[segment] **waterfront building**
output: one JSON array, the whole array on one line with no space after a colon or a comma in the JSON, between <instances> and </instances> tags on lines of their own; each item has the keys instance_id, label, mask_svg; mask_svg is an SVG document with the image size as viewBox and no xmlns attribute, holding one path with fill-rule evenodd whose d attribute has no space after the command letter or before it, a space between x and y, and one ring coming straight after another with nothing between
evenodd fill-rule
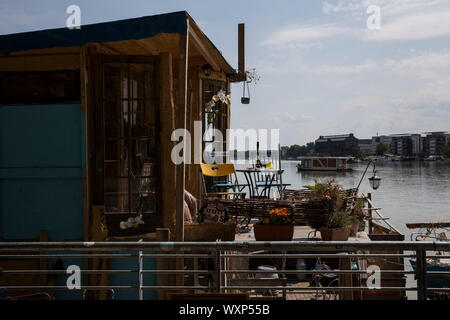
<instances>
[{"instance_id":1,"label":"waterfront building","mask_svg":"<svg viewBox=\"0 0 450 320\"><path fill-rule=\"evenodd\" d=\"M372 149L373 153L376 153L377 146L380 144L383 144L388 146L389 147L391 146L392 140L392 136L386 135L377 136L379 135L372 137Z\"/></svg>"},{"instance_id":2,"label":"waterfront building","mask_svg":"<svg viewBox=\"0 0 450 320\"><path fill-rule=\"evenodd\" d=\"M446 132L431 132L425 133L425 135L422 139L424 156L428 157L431 156L441 155L444 153L444 149L447 144L448 147L449 138L450 134Z\"/></svg>"},{"instance_id":3,"label":"waterfront building","mask_svg":"<svg viewBox=\"0 0 450 320\"><path fill-rule=\"evenodd\" d=\"M358 148L358 139L351 133L348 134L338 135L320 136L315 142L315 150L317 155L324 156L343 156L356 155Z\"/></svg>"},{"instance_id":4,"label":"waterfront building","mask_svg":"<svg viewBox=\"0 0 450 320\"><path fill-rule=\"evenodd\" d=\"M391 136L392 140L390 145L390 149L393 154L400 156L406 157L419 156L422 152L421 134L396 134Z\"/></svg>"},{"instance_id":5,"label":"waterfront building","mask_svg":"<svg viewBox=\"0 0 450 320\"><path fill-rule=\"evenodd\" d=\"M370 152L374 151L373 150L372 143L372 139L359 139L358 142L358 146L361 151Z\"/></svg>"}]
</instances>

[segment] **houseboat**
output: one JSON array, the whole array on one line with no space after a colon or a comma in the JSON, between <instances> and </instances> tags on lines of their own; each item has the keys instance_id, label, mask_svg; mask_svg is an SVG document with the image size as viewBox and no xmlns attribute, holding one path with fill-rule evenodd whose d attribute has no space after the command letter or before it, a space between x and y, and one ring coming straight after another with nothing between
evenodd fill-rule
<instances>
[{"instance_id":1,"label":"houseboat","mask_svg":"<svg viewBox=\"0 0 450 320\"><path fill-rule=\"evenodd\" d=\"M351 171L352 169L349 164L350 157L302 157L300 163L296 165L298 171Z\"/></svg>"},{"instance_id":2,"label":"houseboat","mask_svg":"<svg viewBox=\"0 0 450 320\"><path fill-rule=\"evenodd\" d=\"M137 239L155 239L157 227L171 230L172 240L183 241L183 201L184 189L201 200L202 194L199 164L177 166L171 161L172 133L176 128L194 128L194 121L202 121L202 127L206 129L207 110L203 107L218 91L230 92L230 83L245 80L242 67L236 72L186 11L87 25L76 31L66 28L44 30L0 36L0 195L0 242L31 241L133 241ZM65 265L50 260L42 269L64 269L73 264L89 270L107 262L112 270L135 266L133 261L126 259L99 260L97 265L88 265L78 258ZM136 275L93 276L86 281L87 286L128 285L137 281ZM224 133L229 126L230 104L218 103L214 127ZM123 229L121 222L141 215L143 224L135 228ZM22 265L20 260L1 260L3 268L20 269ZM136 293L129 290L115 296L119 299L137 299ZM80 290L66 295L54 294L58 298L81 298ZM52 281L60 286L66 281L57 275ZM27 284L48 285L43 278ZM151 276L147 284L155 283L157 277ZM0 286L5 286L7 279L3 277ZM155 298L151 291L146 298Z\"/></svg>"}]
</instances>

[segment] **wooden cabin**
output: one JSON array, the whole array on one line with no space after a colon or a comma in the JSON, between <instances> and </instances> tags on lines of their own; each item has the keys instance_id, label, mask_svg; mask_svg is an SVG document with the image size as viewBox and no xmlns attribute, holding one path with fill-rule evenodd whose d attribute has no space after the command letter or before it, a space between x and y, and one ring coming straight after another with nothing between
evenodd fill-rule
<instances>
[{"instance_id":1,"label":"wooden cabin","mask_svg":"<svg viewBox=\"0 0 450 320\"><path fill-rule=\"evenodd\" d=\"M175 166L171 160L171 150L176 143L171 141L171 134L175 128L185 128L193 134L194 121L202 121L204 131L206 118L204 105L221 89L230 92L230 83L243 78L227 62L218 50L185 11L166 14L82 26L80 30L64 28L0 36L0 240L22 240L39 239L40 232L47 231L51 240L90 240L98 230L92 229L93 207L103 206L108 228L108 236L123 235L118 223L142 207L146 222L141 232L152 232L158 227L175 228L177 198L181 200L183 187L201 199L201 182L198 165ZM229 127L230 107L223 103L213 126L224 131Z\"/></svg>"},{"instance_id":2,"label":"wooden cabin","mask_svg":"<svg viewBox=\"0 0 450 320\"><path fill-rule=\"evenodd\" d=\"M171 160L172 149L177 142L171 141L172 132L177 128L185 128L193 134L195 121L201 121L204 130L208 118L204 106L220 89L229 92L231 82L242 81L244 73L232 68L187 12L178 12L82 26L80 30L64 28L14 34L0 36L0 241L45 240L62 241L101 241L146 234L151 238L157 228L170 228L173 240L183 241L183 192L185 188L200 200L202 191L199 164L176 165ZM217 129L226 130L230 123L230 105L221 104L212 124ZM145 224L133 230L121 230L120 223L138 212L143 213Z\"/></svg>"}]
</instances>

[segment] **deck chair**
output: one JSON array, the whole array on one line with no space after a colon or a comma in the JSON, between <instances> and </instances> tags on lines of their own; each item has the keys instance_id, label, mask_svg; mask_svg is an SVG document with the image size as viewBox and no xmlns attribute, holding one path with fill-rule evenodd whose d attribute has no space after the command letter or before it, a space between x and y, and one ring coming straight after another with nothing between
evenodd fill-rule
<instances>
[{"instance_id":1,"label":"deck chair","mask_svg":"<svg viewBox=\"0 0 450 320\"><path fill-rule=\"evenodd\" d=\"M245 197L246 193L242 191L248 184L240 184L238 181L234 164L230 163L222 164L217 164L211 165L202 163L200 166L201 171L204 190L207 197L212 196L230 196L235 198L238 197ZM205 180L205 177L209 177L213 179L212 185L208 186ZM230 176L234 176L233 180L227 180L224 178ZM225 192L217 192L217 189L225 189ZM223 178L225 180L220 181L219 178ZM232 192L229 191L231 188Z\"/></svg>"}]
</instances>

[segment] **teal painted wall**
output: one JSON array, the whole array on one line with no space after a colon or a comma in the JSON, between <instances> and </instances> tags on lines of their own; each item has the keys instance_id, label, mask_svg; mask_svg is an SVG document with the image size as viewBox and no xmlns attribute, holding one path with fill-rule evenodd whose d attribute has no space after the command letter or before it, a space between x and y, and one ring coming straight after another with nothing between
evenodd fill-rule
<instances>
[{"instance_id":1,"label":"teal painted wall","mask_svg":"<svg viewBox=\"0 0 450 320\"><path fill-rule=\"evenodd\" d=\"M24 239L38 239L41 230L47 230L52 240L74 240L81 239L83 234L82 205L82 173L86 166L85 161L86 148L85 137L85 120L80 104L60 104L52 105L0 106L0 234L2 238L7 240Z\"/></svg>"},{"instance_id":2,"label":"teal painted wall","mask_svg":"<svg viewBox=\"0 0 450 320\"><path fill-rule=\"evenodd\" d=\"M60 104L54 105L7 106L0 107L0 233L2 238L8 240L38 239L41 230L48 230L51 240L80 240L83 235L82 192L82 173L86 166L85 119L80 104ZM111 275L111 285L135 285L138 281L137 274L131 275ZM137 269L137 259L111 259L111 269ZM76 290L55 292L56 299L81 299L83 292ZM116 290L116 299L126 300L139 298L136 290ZM65 269L73 263L83 268L83 261L79 259L63 259L61 268ZM56 285L66 285L67 275L58 275L53 278ZM145 274L144 285L156 285L156 276ZM155 259L145 259L144 264L145 269L156 269ZM146 291L144 295L145 299L156 299L156 291ZM51 259L50 264L52 269L56 264L56 259Z\"/></svg>"}]
</instances>

